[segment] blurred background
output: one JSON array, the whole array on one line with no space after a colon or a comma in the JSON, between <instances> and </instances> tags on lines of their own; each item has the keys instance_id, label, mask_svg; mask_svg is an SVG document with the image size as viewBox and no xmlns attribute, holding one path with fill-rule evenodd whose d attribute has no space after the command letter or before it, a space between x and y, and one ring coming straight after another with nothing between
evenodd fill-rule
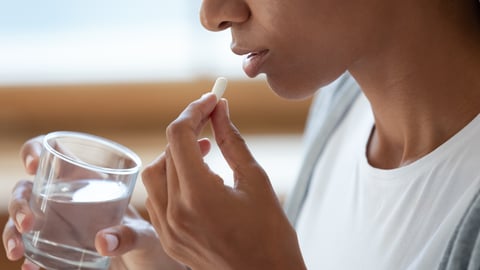
<instances>
[{"instance_id":1,"label":"blurred background","mask_svg":"<svg viewBox=\"0 0 480 270\"><path fill-rule=\"evenodd\" d=\"M267 171L278 194L283 198L293 185L301 159L301 135L310 100L288 101L278 97L269 89L263 78L247 79L241 68L242 58L230 52L230 32L212 33L201 28L198 15L201 1L181 0L170 1L164 0L47 0L43 1L23 0L10 1L0 0L0 182L0 225L3 229L7 216L7 205L13 185L20 179L32 179L25 174L18 152L24 140L55 130L71 130L91 133L109 138L127 146L139 154L146 165L165 148L164 129L187 104L209 90L217 76L226 76L230 81L225 97L229 100L231 116L260 163ZM216 147L206 158L211 167L225 178L226 184L232 184L231 174ZM143 211L145 192L139 178L132 203ZM2 248L0 254L0 269L19 269L18 263L8 263ZM207 127L204 136L212 137Z\"/></svg>"}]
</instances>

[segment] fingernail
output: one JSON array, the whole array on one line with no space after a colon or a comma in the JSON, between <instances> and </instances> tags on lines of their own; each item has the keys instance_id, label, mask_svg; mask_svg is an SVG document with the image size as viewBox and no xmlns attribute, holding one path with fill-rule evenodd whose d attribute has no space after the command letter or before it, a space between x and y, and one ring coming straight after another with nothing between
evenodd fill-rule
<instances>
[{"instance_id":1,"label":"fingernail","mask_svg":"<svg viewBox=\"0 0 480 270\"><path fill-rule=\"evenodd\" d=\"M119 242L118 237L112 234L105 234L104 237L107 243L107 250L110 252L115 250L118 246Z\"/></svg>"},{"instance_id":2,"label":"fingernail","mask_svg":"<svg viewBox=\"0 0 480 270\"><path fill-rule=\"evenodd\" d=\"M202 94L203 95L199 98L202 99L203 99L212 94L211 92L209 92Z\"/></svg>"},{"instance_id":3,"label":"fingernail","mask_svg":"<svg viewBox=\"0 0 480 270\"><path fill-rule=\"evenodd\" d=\"M28 155L25 160L25 165L28 169L32 163L34 159L34 157L30 155Z\"/></svg>"},{"instance_id":4,"label":"fingernail","mask_svg":"<svg viewBox=\"0 0 480 270\"><path fill-rule=\"evenodd\" d=\"M7 251L10 255L12 253L13 249L15 249L17 245L16 246L16 241L13 239L9 239L7 243Z\"/></svg>"},{"instance_id":5,"label":"fingernail","mask_svg":"<svg viewBox=\"0 0 480 270\"><path fill-rule=\"evenodd\" d=\"M18 212L16 215L16 220L18 225L21 226L26 216L24 213Z\"/></svg>"}]
</instances>

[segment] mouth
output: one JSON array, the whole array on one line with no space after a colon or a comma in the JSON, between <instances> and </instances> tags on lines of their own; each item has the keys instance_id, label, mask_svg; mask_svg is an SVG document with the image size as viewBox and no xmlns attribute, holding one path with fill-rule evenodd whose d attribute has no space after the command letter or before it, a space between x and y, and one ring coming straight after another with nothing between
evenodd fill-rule
<instances>
[{"instance_id":1,"label":"mouth","mask_svg":"<svg viewBox=\"0 0 480 270\"><path fill-rule=\"evenodd\" d=\"M247 58L250 58L260 54L264 53L268 51L267 49L260 49L262 48L256 49L249 49L245 47L243 48L238 46L237 47L233 41L232 44L231 49L233 53L240 56L247 55Z\"/></svg>"},{"instance_id":2,"label":"mouth","mask_svg":"<svg viewBox=\"0 0 480 270\"><path fill-rule=\"evenodd\" d=\"M256 77L261 71L268 54L269 50L261 50L257 51L249 52L246 57L243 63L243 68L245 73L250 77Z\"/></svg>"},{"instance_id":3,"label":"mouth","mask_svg":"<svg viewBox=\"0 0 480 270\"><path fill-rule=\"evenodd\" d=\"M250 52L247 56L246 58L249 59L257 56L262 54L267 50L263 50L263 51L254 52Z\"/></svg>"}]
</instances>

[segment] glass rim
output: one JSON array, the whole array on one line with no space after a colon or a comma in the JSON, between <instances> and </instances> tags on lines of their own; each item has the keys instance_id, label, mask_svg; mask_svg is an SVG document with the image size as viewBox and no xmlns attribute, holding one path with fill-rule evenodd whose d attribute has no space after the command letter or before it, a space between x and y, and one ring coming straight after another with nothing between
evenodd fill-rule
<instances>
[{"instance_id":1,"label":"glass rim","mask_svg":"<svg viewBox=\"0 0 480 270\"><path fill-rule=\"evenodd\" d=\"M111 174L118 174L125 175L138 173L142 164L139 156L134 151L123 145L109 139L99 136L87 133L72 131L54 131L56 132L51 132L45 135L42 143L43 147L56 156L70 163L89 170L94 171ZM49 140L61 137L69 137L73 138L84 139L104 145L121 153L134 162L134 166L127 168L109 168L95 165L75 159L67 155L56 150L50 145Z\"/></svg>"}]
</instances>

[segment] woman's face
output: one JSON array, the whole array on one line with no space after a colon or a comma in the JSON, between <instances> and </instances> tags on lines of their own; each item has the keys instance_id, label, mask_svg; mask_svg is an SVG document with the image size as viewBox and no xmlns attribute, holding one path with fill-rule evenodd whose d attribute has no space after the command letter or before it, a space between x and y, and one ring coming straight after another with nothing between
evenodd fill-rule
<instances>
[{"instance_id":1,"label":"woman's face","mask_svg":"<svg viewBox=\"0 0 480 270\"><path fill-rule=\"evenodd\" d=\"M209 30L218 31L230 28L232 36L231 48L234 53L246 56L243 67L247 76L254 77L261 73L265 74L270 85L275 92L281 96L288 98L302 98L310 96L320 87L334 80L371 47L368 43L375 42L369 33L378 32L373 20L386 11L380 3L392 1L374 0L203 0L201 14L202 24Z\"/></svg>"}]
</instances>

